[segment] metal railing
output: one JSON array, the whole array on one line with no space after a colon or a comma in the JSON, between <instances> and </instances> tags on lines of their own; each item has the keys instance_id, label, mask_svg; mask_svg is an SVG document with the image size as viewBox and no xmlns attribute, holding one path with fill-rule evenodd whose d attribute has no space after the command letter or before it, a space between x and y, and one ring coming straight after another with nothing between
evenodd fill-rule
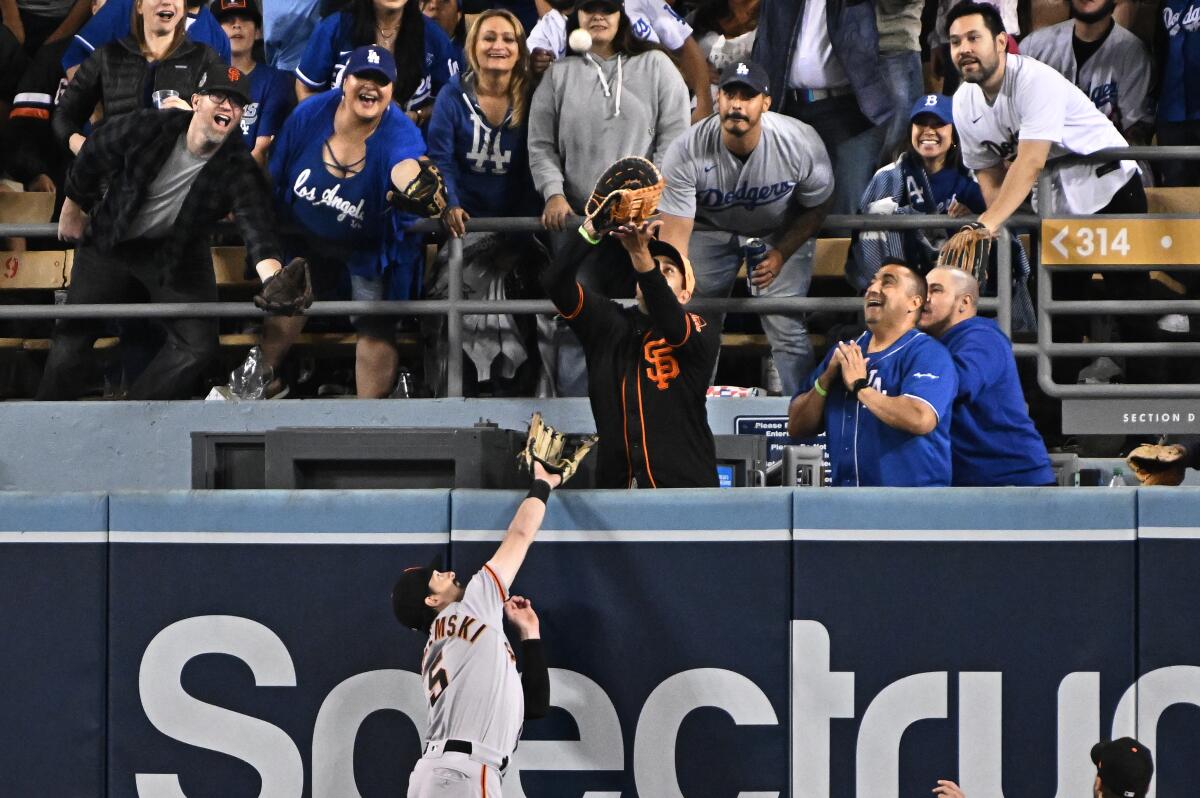
<instances>
[{"instance_id":1,"label":"metal railing","mask_svg":"<svg viewBox=\"0 0 1200 798\"><path fill-rule=\"evenodd\" d=\"M1054 356L1133 355L1164 355L1170 357L1200 354L1200 344L1114 343L1053 343L1052 322L1054 315L1200 313L1200 300L1078 302L1052 299L1052 271L1037 257L1037 293L1038 331L1036 344L1013 344L1018 357L1036 357L1039 385L1050 397L1148 397L1199 398L1200 385L1064 385L1053 382L1051 364ZM315 302L306 316L386 315L447 316L447 395L462 397L463 315L479 313L535 314L557 312L549 300L467 300L462 297L462 239L448 239L448 298L437 300ZM92 304L86 305L0 305L0 319L105 318L257 317L266 315L248 302ZM809 297L779 298L693 299L690 309L757 314L861 310L860 297L819 298ZM1014 214L1000 231L997 244L997 297L980 300L981 310L995 311L1004 333L1011 334L1012 276L1011 227L1029 229L1033 242L1040 242L1041 223L1049 215L1039 214ZM824 221L822 231L895 231L958 227L971 219L917 214L911 215L830 215ZM1100 162L1122 159L1153 160L1183 159L1200 161L1200 147L1135 147L1106 150L1073 161ZM466 227L473 232L536 232L544 229L536 217L494 217L470 219ZM56 225L0 225L0 237L55 238ZM416 233L444 232L440 220L421 220L410 228ZM1039 197L1052 197L1050 168L1039 177ZM1152 216L1163 219L1200 219L1199 215ZM570 229L583 221L578 216L566 220ZM1150 263L1135 268L1156 270L1160 266ZM1127 267L1094 267L1099 271Z\"/></svg>"},{"instance_id":2,"label":"metal railing","mask_svg":"<svg viewBox=\"0 0 1200 798\"><path fill-rule=\"evenodd\" d=\"M462 397L463 350L462 345L462 316L475 313L550 314L558 312L549 300L467 300L462 297L463 239L448 238L448 298L440 300L355 301L315 302L304 314L310 316L384 315L442 315L447 317L447 396ZM267 316L250 302L171 303L47 305L0 305L0 319L93 318L247 318ZM756 297L719 299L697 298L688 303L691 310L763 314L821 311L861 311L861 297L805 297L783 298ZM828 215L821 229L838 231L942 229L958 228L967 220L940 215L865 216ZM998 297L981 299L980 307L995 312L1005 333L1010 334L1011 304L1011 242L1008 231L1002 229L997 250L997 273ZM536 217L493 217L470 219L466 228L473 232L535 232L545 230ZM58 226L51 224L0 225L0 237L56 238ZM441 221L419 220L409 229L421 233L444 232ZM1034 227L1040 219L1030 215L1014 216L1010 223ZM1033 344L1013 346L1019 355L1031 356L1037 353ZM583 222L581 217L568 218L568 230Z\"/></svg>"},{"instance_id":3,"label":"metal railing","mask_svg":"<svg viewBox=\"0 0 1200 798\"><path fill-rule=\"evenodd\" d=\"M1055 357L1142 356L1179 357L1200 355L1200 343L1118 342L1070 343L1053 341L1053 321L1056 315L1129 315L1200 314L1200 299L1160 300L1057 300L1053 298L1053 279L1056 272L1086 268L1088 272L1171 270L1172 266L1148 263L1128 263L1119 265L1047 266L1039 224L1036 239L1039 243L1037 285L1038 326L1036 351L1038 385L1048 396L1060 399L1100 398L1137 399L1147 398L1200 399L1200 385L1168 384L1064 384L1055 382L1052 374ZM1102 163L1117 160L1200 160L1200 146L1182 147L1134 147L1105 149L1089 155L1059 159L1055 163ZM1053 196L1053 170L1045 169L1038 179L1038 215L1041 220L1095 222L1099 219L1116 224L1124 219L1173 220L1195 220L1200 235L1200 206L1192 214L1146 214L1135 217L1084 215L1058 215L1045 212L1046 199Z\"/></svg>"}]
</instances>

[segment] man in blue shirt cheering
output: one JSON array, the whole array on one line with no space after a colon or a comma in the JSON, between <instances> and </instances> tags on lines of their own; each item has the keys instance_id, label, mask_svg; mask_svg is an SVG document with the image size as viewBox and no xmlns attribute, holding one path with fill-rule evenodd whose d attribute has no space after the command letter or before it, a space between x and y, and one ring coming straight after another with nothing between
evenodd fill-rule
<instances>
[{"instance_id":1,"label":"man in blue shirt cheering","mask_svg":"<svg viewBox=\"0 0 1200 798\"><path fill-rule=\"evenodd\" d=\"M864 295L864 313L868 330L853 341L837 343L803 383L789 405L788 433L797 438L827 432L833 486L944 486L952 484L950 430L952 404L958 388L954 365L944 346L915 328L926 297L925 278L899 260L889 260L876 272Z\"/></svg>"},{"instance_id":2,"label":"man in blue shirt cheering","mask_svg":"<svg viewBox=\"0 0 1200 798\"><path fill-rule=\"evenodd\" d=\"M936 268L927 275L927 300L919 321L920 328L941 341L951 354L958 377L958 390L954 405L952 446L953 486L1052 485L1055 479L1043 440L1029 417L1010 343L994 319L976 316L980 288L975 278L960 269Z\"/></svg>"}]
</instances>

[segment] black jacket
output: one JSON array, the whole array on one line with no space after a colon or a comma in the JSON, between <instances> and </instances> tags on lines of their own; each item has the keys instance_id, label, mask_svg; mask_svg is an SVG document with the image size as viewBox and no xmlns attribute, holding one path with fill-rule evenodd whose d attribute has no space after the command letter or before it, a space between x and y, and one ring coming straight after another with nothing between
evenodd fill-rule
<instances>
[{"instance_id":1,"label":"black jacket","mask_svg":"<svg viewBox=\"0 0 1200 798\"><path fill-rule=\"evenodd\" d=\"M141 205L149 184L155 179L179 137L186 132L193 113L177 110L145 110L126 114L102 126L86 141L68 175L64 194L92 216L84 241L108 253L122 240ZM251 156L236 128L197 176L176 218L163 262L169 266L179 262L178 253L208 236L210 226L232 211L252 262L281 257L265 176Z\"/></svg>"},{"instance_id":2,"label":"black jacket","mask_svg":"<svg viewBox=\"0 0 1200 798\"><path fill-rule=\"evenodd\" d=\"M148 97L155 90L175 90L184 101L190 101L201 75L208 66L224 64L217 53L207 46L185 38L176 50L152 69L132 35L104 45L82 63L61 97L52 119L54 134L63 146L67 146L72 134L80 134L98 104L103 103L104 120L98 128L109 121L136 110L148 108ZM152 87L146 84L152 78Z\"/></svg>"},{"instance_id":3,"label":"black jacket","mask_svg":"<svg viewBox=\"0 0 1200 798\"><path fill-rule=\"evenodd\" d=\"M720 329L680 305L659 269L635 274L650 315L622 307L614 301L585 288L574 279L574 269L582 259L575 236L542 275L546 291L584 346L587 365L590 402L598 434L596 488L627 488L635 478L639 488L717 487L715 444L706 416L706 391L715 366L720 343ZM623 267L631 268L626 255ZM617 244L610 240L600 246Z\"/></svg>"}]
</instances>

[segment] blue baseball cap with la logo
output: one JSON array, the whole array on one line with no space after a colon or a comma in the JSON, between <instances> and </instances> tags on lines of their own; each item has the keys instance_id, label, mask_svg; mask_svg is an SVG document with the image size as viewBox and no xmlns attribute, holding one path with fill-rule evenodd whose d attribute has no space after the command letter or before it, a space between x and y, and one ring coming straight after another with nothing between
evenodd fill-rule
<instances>
[{"instance_id":1,"label":"blue baseball cap with la logo","mask_svg":"<svg viewBox=\"0 0 1200 798\"><path fill-rule=\"evenodd\" d=\"M749 61L735 61L727 65L721 73L719 81L719 88L723 89L733 85L742 85L751 89L754 93L769 95L769 78L765 69L757 63Z\"/></svg>"},{"instance_id":2,"label":"blue baseball cap with la logo","mask_svg":"<svg viewBox=\"0 0 1200 798\"><path fill-rule=\"evenodd\" d=\"M397 68L392 54L385 48L378 45L367 45L355 49L350 55L344 71L344 75L358 75L364 73L373 73L385 77L387 83L395 83L397 76Z\"/></svg>"},{"instance_id":3,"label":"blue baseball cap with la logo","mask_svg":"<svg viewBox=\"0 0 1200 798\"><path fill-rule=\"evenodd\" d=\"M935 116L945 124L953 124L952 98L942 94L930 94L919 97L912 109L910 116L910 121L915 120L919 115L928 114Z\"/></svg>"}]
</instances>

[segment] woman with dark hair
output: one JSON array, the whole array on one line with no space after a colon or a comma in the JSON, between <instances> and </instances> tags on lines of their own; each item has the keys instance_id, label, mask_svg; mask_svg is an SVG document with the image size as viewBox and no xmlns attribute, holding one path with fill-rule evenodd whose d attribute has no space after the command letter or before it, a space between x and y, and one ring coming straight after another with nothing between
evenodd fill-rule
<instances>
[{"instance_id":1,"label":"woman with dark hair","mask_svg":"<svg viewBox=\"0 0 1200 798\"><path fill-rule=\"evenodd\" d=\"M571 54L553 63L534 94L529 123L529 157L534 183L546 204L541 218L548 229L561 231L567 216L581 211L599 175L611 164L623 156L641 156L660 164L670 144L688 128L690 116L688 89L671 60L660 48L635 36L628 17L617 0L587 0L567 17L567 35L580 28L590 36L590 50Z\"/></svg>"},{"instance_id":2,"label":"woman with dark hair","mask_svg":"<svg viewBox=\"0 0 1200 798\"><path fill-rule=\"evenodd\" d=\"M540 207L529 173L526 137L531 87L529 56L523 26L511 11L490 8L476 18L465 40L469 72L452 78L437 98L429 131L429 156L440 169L447 187L448 206L443 218L452 237L464 236L463 295L468 298L507 299L533 298L526 287L535 284L536 265L545 258L530 234L466 232L465 223L473 217L537 215ZM463 348L475 370L464 377L466 395L475 395L475 382L490 382L492 395L529 393L533 386L521 377L536 375L527 355L533 344L533 318L502 314L470 314L463 317ZM426 346L426 376L438 396L442 394L445 369L444 319L428 319L422 326L437 345ZM444 247L436 262L428 297L438 299L448 295L448 251Z\"/></svg>"},{"instance_id":3,"label":"woman with dark hair","mask_svg":"<svg viewBox=\"0 0 1200 798\"><path fill-rule=\"evenodd\" d=\"M931 94L919 98L912 109L909 145L896 161L878 169L864 192L858 211L863 214L946 214L952 217L976 216L987 209L982 193L970 170L962 164L953 126L952 99L944 95ZM936 266L938 250L950 230L939 228L908 231L864 231L855 238L852 261L847 268L848 278L858 291L864 290L880 266L890 259L900 259L924 275ZM1029 263L1023 247L1014 238L1012 264L1014 329L1031 331L1037 325L1026 283L1029 275ZM984 290L985 294L996 295L994 263Z\"/></svg>"},{"instance_id":4,"label":"woman with dark hair","mask_svg":"<svg viewBox=\"0 0 1200 798\"><path fill-rule=\"evenodd\" d=\"M377 45L391 52L398 67L393 99L419 127L427 123L432 113L432 101L442 87L460 68L460 55L437 23L423 15L416 0L353 0L346 9L323 19L314 30L299 66L295 70L297 96L301 101L317 93L338 85L342 70L351 51L360 46Z\"/></svg>"},{"instance_id":5,"label":"woman with dark hair","mask_svg":"<svg viewBox=\"0 0 1200 798\"><path fill-rule=\"evenodd\" d=\"M81 66L65 90L52 119L55 136L76 155L85 142L84 127L98 106L102 106L105 119L111 119L131 111L159 106L191 110L188 101L197 88L200 77L209 67L223 63L217 53L207 46L193 42L185 36L187 16L183 0L137 0L133 6L130 35L109 43L91 55Z\"/></svg>"}]
</instances>

